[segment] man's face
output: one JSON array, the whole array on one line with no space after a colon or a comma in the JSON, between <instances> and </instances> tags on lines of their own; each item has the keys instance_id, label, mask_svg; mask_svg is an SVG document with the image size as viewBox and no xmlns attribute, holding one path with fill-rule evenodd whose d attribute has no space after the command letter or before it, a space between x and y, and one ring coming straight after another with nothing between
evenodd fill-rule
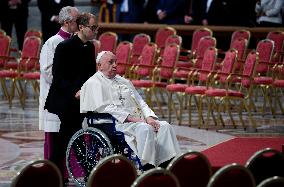
<instances>
[{"instance_id":1,"label":"man's face","mask_svg":"<svg viewBox=\"0 0 284 187\"><path fill-rule=\"evenodd\" d=\"M67 31L71 33L74 33L78 31L78 29L76 21L78 15L78 11L76 10L72 10L71 12L71 16L74 18L72 20L68 21L68 28L67 26L68 30Z\"/></svg>"},{"instance_id":2,"label":"man's face","mask_svg":"<svg viewBox=\"0 0 284 187\"><path fill-rule=\"evenodd\" d=\"M89 24L85 26L84 33L85 36L87 40L91 40L95 39L96 35L97 35L98 29L99 28L97 22L96 24L96 20L93 18L92 18L89 20Z\"/></svg>"},{"instance_id":3,"label":"man's face","mask_svg":"<svg viewBox=\"0 0 284 187\"><path fill-rule=\"evenodd\" d=\"M115 77L117 68L117 65L115 56L110 54L111 53L106 53L108 54L105 54L100 65L99 66L99 70L104 73L107 77L111 78Z\"/></svg>"}]
</instances>

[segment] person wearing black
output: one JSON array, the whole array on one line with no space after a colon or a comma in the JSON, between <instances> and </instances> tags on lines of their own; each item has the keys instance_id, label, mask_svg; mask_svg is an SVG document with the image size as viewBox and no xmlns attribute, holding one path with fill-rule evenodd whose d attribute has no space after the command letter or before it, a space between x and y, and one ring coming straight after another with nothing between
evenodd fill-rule
<instances>
[{"instance_id":1,"label":"person wearing black","mask_svg":"<svg viewBox=\"0 0 284 187\"><path fill-rule=\"evenodd\" d=\"M0 13L1 25L2 29L6 32L7 35L12 36L12 32L13 24L15 27L18 45L18 47L21 51L23 45L25 32L27 31L27 21L29 12L28 9L28 5L30 1L31 0L1 0L0 3Z\"/></svg>"},{"instance_id":2,"label":"person wearing black","mask_svg":"<svg viewBox=\"0 0 284 187\"><path fill-rule=\"evenodd\" d=\"M80 112L80 89L84 82L96 72L95 54L94 47L90 40L94 39L97 33L98 26L94 15L90 13L81 13L76 20L78 27L78 34L58 44L54 56L52 73L53 77L52 83L45 103L45 108L51 113L57 114L61 122L58 137L58 141L54 146L50 159L52 161L58 166L63 174L63 161L65 156L68 143L74 133L82 128L82 123L84 116Z\"/></svg>"},{"instance_id":3,"label":"person wearing black","mask_svg":"<svg viewBox=\"0 0 284 187\"><path fill-rule=\"evenodd\" d=\"M39 11L40 9L41 15L41 25L43 41L45 42L46 41L51 37L57 33L61 26L58 21L58 16L61 9L66 6L74 6L74 0L37 0Z\"/></svg>"}]
</instances>

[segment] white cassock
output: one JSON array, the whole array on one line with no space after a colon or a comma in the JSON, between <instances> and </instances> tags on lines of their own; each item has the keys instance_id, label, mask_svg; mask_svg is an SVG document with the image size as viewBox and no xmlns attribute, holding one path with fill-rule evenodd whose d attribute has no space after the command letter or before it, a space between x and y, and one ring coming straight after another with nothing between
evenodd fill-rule
<instances>
[{"instance_id":1,"label":"white cassock","mask_svg":"<svg viewBox=\"0 0 284 187\"><path fill-rule=\"evenodd\" d=\"M156 166L170 159L180 153L180 149L173 129L170 124L165 121L158 121L160 125L158 132L154 132L154 128L148 124L143 122L128 122L124 123L128 115L132 117L138 117L144 119L151 116L157 120L157 117L144 101L134 87L130 81L118 75L112 79L106 78L102 72L97 72L90 78L86 82L81 88L80 101L80 112L85 113L89 111L93 111L101 113L109 113L117 120L116 125L116 130L121 131L125 134L126 141L140 159L143 164L149 163Z\"/></svg>"},{"instance_id":2,"label":"white cassock","mask_svg":"<svg viewBox=\"0 0 284 187\"><path fill-rule=\"evenodd\" d=\"M65 39L60 36L61 35L56 34L47 40L43 46L41 50L39 64L40 62L40 86L39 107L39 130L43 130L46 132L59 132L60 125L60 121L57 115L50 113L46 110L44 110L45 101L49 91L53 76L52 75L52 68L55 49L59 43L63 41Z\"/></svg>"}]
</instances>

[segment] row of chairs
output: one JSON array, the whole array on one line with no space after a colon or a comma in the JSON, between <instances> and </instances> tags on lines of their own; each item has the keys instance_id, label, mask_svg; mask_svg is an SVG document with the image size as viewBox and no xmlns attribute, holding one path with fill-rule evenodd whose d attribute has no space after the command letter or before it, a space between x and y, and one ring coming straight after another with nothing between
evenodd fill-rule
<instances>
[{"instance_id":1,"label":"row of chairs","mask_svg":"<svg viewBox=\"0 0 284 187\"><path fill-rule=\"evenodd\" d=\"M282 152L270 148L266 148L257 152L249 158L245 166L235 163L229 164L222 167L213 174L211 165L205 155L200 152L194 151L189 151L174 158L170 163L166 169L159 168L155 168L138 175L134 165L126 158L121 155L116 154L103 158L95 167L88 178L87 187L111 187L115 186L120 187L184 187L192 186L199 187L256 187L282 187L284 183L284 156ZM62 178L58 169L54 164L46 160L39 160L29 164L21 170L13 180L11 187L34 186L44 186L62 187Z\"/></svg>"},{"instance_id":2,"label":"row of chairs","mask_svg":"<svg viewBox=\"0 0 284 187\"><path fill-rule=\"evenodd\" d=\"M39 89L39 85L38 80L40 75L39 70L39 55L41 47L42 42L41 37L41 32L36 30L30 29L25 34L24 42L21 51L11 48L11 38L4 33L0 35L0 74L1 85L4 97L6 98L11 108L14 95L18 94L21 106L24 108L27 90L26 89L28 82L32 81L32 86L36 95L35 97L38 98Z\"/></svg>"},{"instance_id":3,"label":"row of chairs","mask_svg":"<svg viewBox=\"0 0 284 187\"><path fill-rule=\"evenodd\" d=\"M242 72L245 61L239 58L238 52L244 53L246 49L247 43L246 39L241 38L236 42L245 41L241 43L237 43L235 49L238 46L242 46L236 51L232 49L228 51L222 63L216 65L216 69L213 66L217 59L216 54L216 50L210 50L214 52L205 59L204 58L206 49L209 47L216 47L216 39L208 36L201 38L197 52L197 58L191 60L192 64L188 63L178 63L180 47L178 45L178 52L173 53L170 48L174 49L174 44L168 45L168 50L166 54L162 54L160 59L156 60L157 48L154 44L145 44L145 54L141 53L139 64L133 65L121 62L119 57L118 60L118 70L123 69L123 71L118 71L121 75L125 75L133 78L132 82L137 88L141 88L145 91L146 99L150 105L152 101L151 96L153 94L158 104L159 110L163 116L163 112L158 99L156 93L159 88L166 88L166 85L170 82L174 83L176 79L188 79L190 74L190 79L191 81L189 86L195 82L191 80L201 71L207 71L207 75L212 71L217 69L221 69L221 71L215 72L211 72L217 76L216 73L220 74L222 73L227 75L222 75L222 83L225 84L225 77L232 76L230 73L237 70ZM248 65L253 70L249 71L246 69L243 73L247 76L253 77L252 75L257 75L252 82L255 86L264 87L273 84L273 78L271 77L263 76L269 74L269 76L273 74L271 70L276 68L268 67L276 64L271 62L272 58L272 54L274 54L274 42L268 38L259 42L256 49L256 52L252 51L251 54L259 54L258 61L259 65ZM182 92L180 95L184 95L185 89L188 85L178 85L167 85L167 91L171 92ZM250 102L249 108L245 105L241 105L247 110L256 109L250 97ZM201 73L205 83L207 79L206 73ZM239 99L246 98L241 93L235 98ZM169 115L171 112L171 98L169 98ZM264 94L265 101L271 101L267 98L267 92L263 92ZM226 93L224 89L221 96L223 101ZM211 59L210 65L204 68L202 68L203 61L205 67ZM245 89L250 82L244 81ZM206 88L207 87L202 87L202 96ZM266 102L264 102L262 114L264 111ZM169 80L171 81L167 81L161 82L160 79ZM194 90L193 94L201 95ZM151 47L153 52L149 54L149 50ZM179 113L179 119L181 119L182 112ZM250 118L255 128L255 124L253 121L251 116ZM127 67L129 74L125 74ZM183 98L179 98L179 101L183 102ZM199 114L199 121L203 118ZM256 66L256 74L254 70L254 66ZM188 90L189 96L192 90ZM271 102L270 103L270 108L273 108ZM123 55L129 58L129 55ZM202 124L199 122L199 128ZM195 68L188 69L193 66ZM148 77L148 81L144 79ZM232 119L234 126L236 125ZM182 111L182 106L179 107ZM196 87L195 88L200 89L200 87ZM198 77L201 82L203 81ZM273 109L272 112L274 116ZM181 120L179 122L181 125Z\"/></svg>"}]
</instances>

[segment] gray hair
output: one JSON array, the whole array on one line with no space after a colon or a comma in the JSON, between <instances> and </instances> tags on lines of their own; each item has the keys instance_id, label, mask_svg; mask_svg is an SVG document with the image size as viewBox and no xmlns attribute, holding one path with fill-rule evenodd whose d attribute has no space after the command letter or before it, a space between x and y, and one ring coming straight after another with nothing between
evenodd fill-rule
<instances>
[{"instance_id":1,"label":"gray hair","mask_svg":"<svg viewBox=\"0 0 284 187\"><path fill-rule=\"evenodd\" d=\"M64 7L60 10L59 15L59 22L62 26L63 25L65 21L70 21L74 18L71 14L72 10L75 11L79 12L77 11L79 10L75 7L69 6L65 6L67 7Z\"/></svg>"}]
</instances>

